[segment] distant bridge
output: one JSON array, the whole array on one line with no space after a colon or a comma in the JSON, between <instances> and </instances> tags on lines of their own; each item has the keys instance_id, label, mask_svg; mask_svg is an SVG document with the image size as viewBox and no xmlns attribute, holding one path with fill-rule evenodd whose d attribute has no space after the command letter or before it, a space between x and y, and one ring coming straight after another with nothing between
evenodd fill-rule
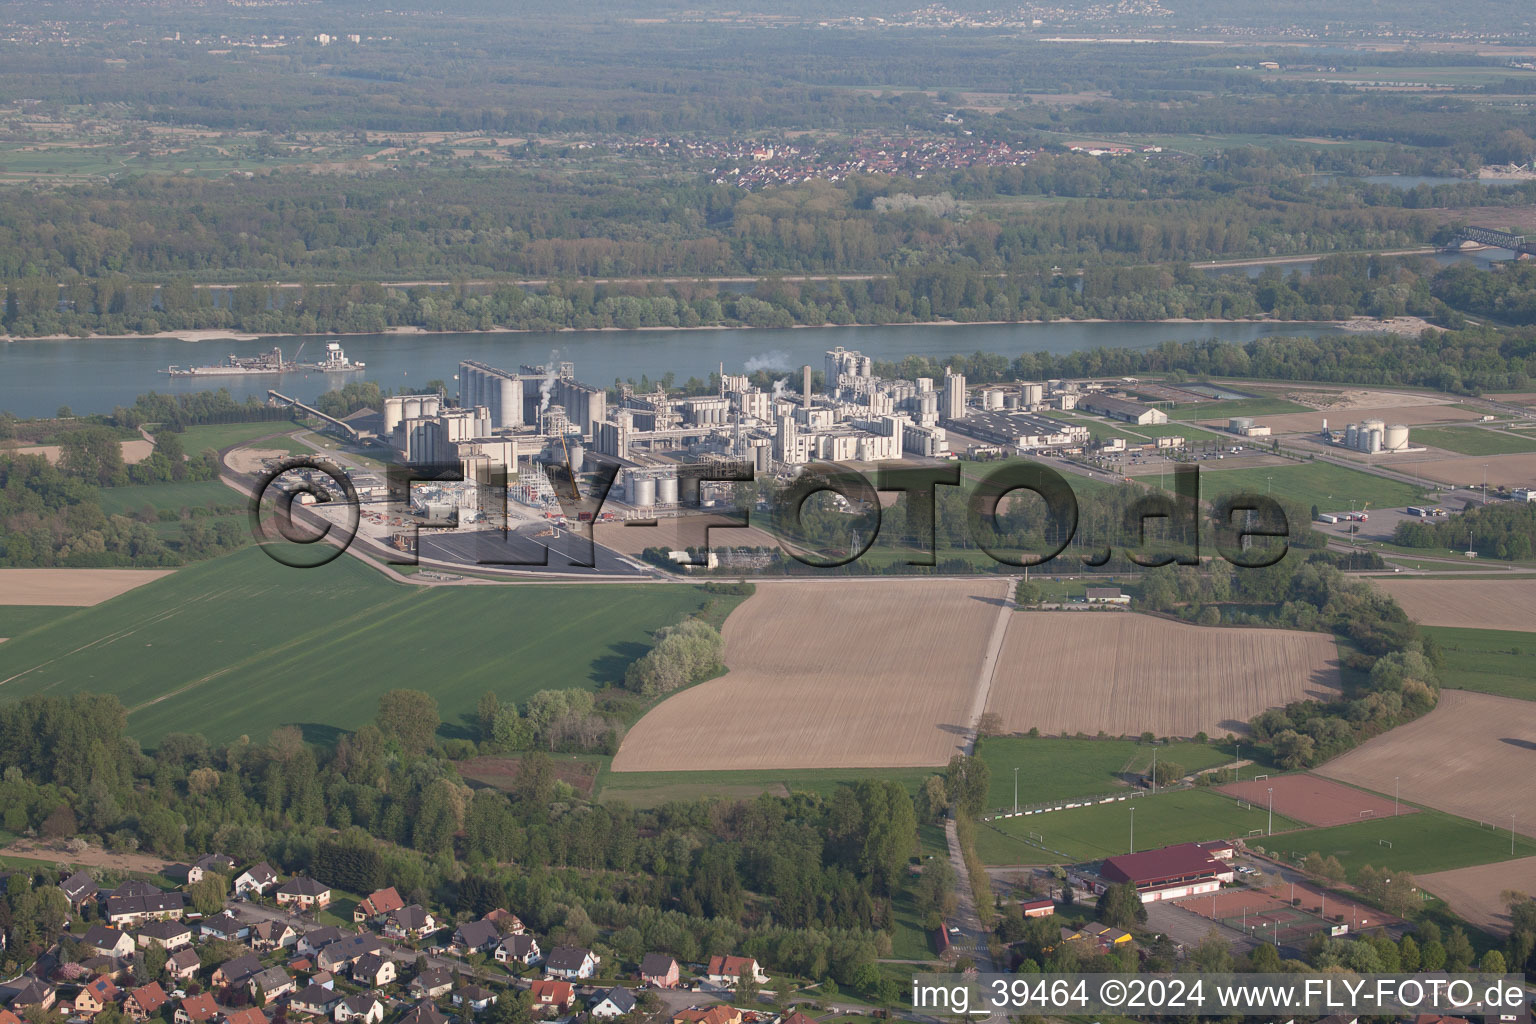
<instances>
[{"instance_id":1,"label":"distant bridge","mask_svg":"<svg viewBox=\"0 0 1536 1024\"><path fill-rule=\"evenodd\" d=\"M1511 250L1519 254L1536 255L1536 244L1527 240L1526 236L1484 227L1468 226L1460 232L1462 238L1482 244Z\"/></svg>"}]
</instances>

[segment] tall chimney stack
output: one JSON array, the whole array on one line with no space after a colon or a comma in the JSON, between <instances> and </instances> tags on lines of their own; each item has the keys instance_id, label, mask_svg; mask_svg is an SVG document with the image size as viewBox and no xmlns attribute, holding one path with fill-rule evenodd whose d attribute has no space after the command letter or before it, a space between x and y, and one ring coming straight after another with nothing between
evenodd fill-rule
<instances>
[{"instance_id":1,"label":"tall chimney stack","mask_svg":"<svg viewBox=\"0 0 1536 1024\"><path fill-rule=\"evenodd\" d=\"M802 408L809 410L811 407L811 388L812 372L810 364L805 364L802 369Z\"/></svg>"}]
</instances>

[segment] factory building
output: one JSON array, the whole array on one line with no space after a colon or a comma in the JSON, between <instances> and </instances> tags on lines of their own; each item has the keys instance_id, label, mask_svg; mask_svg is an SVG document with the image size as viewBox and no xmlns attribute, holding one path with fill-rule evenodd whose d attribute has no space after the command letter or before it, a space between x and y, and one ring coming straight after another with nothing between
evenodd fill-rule
<instances>
[{"instance_id":1,"label":"factory building","mask_svg":"<svg viewBox=\"0 0 1536 1024\"><path fill-rule=\"evenodd\" d=\"M474 361L462 361L459 365L459 400L462 407L484 406L490 414L492 428L498 430L519 428L526 424L524 402L525 382L521 376Z\"/></svg>"},{"instance_id":2,"label":"factory building","mask_svg":"<svg viewBox=\"0 0 1536 1024\"><path fill-rule=\"evenodd\" d=\"M1367 419L1358 424L1348 424L1342 436L1329 432L1325 420L1322 429L1324 437L1332 443L1342 443L1344 447L1367 454L1394 453L1416 450L1410 447L1409 426L1401 424L1388 425L1380 419Z\"/></svg>"},{"instance_id":3,"label":"factory building","mask_svg":"<svg viewBox=\"0 0 1536 1024\"><path fill-rule=\"evenodd\" d=\"M1090 395L1082 398L1077 402L1077 406L1091 413L1138 425L1164 424L1168 422L1167 414L1161 410L1132 401L1101 395Z\"/></svg>"},{"instance_id":4,"label":"factory building","mask_svg":"<svg viewBox=\"0 0 1536 1024\"><path fill-rule=\"evenodd\" d=\"M965 376L946 372L944 395L941 412L941 418L951 420L963 420L967 413L967 393Z\"/></svg>"},{"instance_id":5,"label":"factory building","mask_svg":"<svg viewBox=\"0 0 1536 1024\"><path fill-rule=\"evenodd\" d=\"M963 424L964 432L985 441L1022 450L1083 445L1089 440L1091 433L1085 425L1067 423L1031 413L1000 411L973 411Z\"/></svg>"}]
</instances>

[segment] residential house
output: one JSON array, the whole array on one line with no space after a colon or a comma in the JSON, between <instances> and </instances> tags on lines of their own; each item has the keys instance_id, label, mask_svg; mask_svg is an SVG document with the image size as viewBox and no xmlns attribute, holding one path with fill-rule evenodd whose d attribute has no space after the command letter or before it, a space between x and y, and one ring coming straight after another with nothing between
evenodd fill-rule
<instances>
[{"instance_id":1,"label":"residential house","mask_svg":"<svg viewBox=\"0 0 1536 1024\"><path fill-rule=\"evenodd\" d=\"M223 1024L271 1024L270 1020L262 1010L254 1007L228 1011L224 1014Z\"/></svg>"},{"instance_id":2,"label":"residential house","mask_svg":"<svg viewBox=\"0 0 1536 1024\"><path fill-rule=\"evenodd\" d=\"M11 1010L19 1014L32 1007L37 1007L43 1010L51 1009L57 1001L57 992L52 985L37 977L25 977L11 995L8 1006Z\"/></svg>"},{"instance_id":3,"label":"residential house","mask_svg":"<svg viewBox=\"0 0 1536 1024\"><path fill-rule=\"evenodd\" d=\"M359 924L373 920L378 920L390 913L401 908L405 905L402 898L392 886L375 892L361 900L354 909L354 922Z\"/></svg>"},{"instance_id":4,"label":"residential house","mask_svg":"<svg viewBox=\"0 0 1536 1024\"><path fill-rule=\"evenodd\" d=\"M398 1024L448 1024L448 1018L429 1000L422 1000L415 1005L399 1019Z\"/></svg>"},{"instance_id":5,"label":"residential house","mask_svg":"<svg viewBox=\"0 0 1536 1024\"><path fill-rule=\"evenodd\" d=\"M779 1024L816 1024L813 1020L799 1011L795 1011L783 1019Z\"/></svg>"},{"instance_id":6,"label":"residential house","mask_svg":"<svg viewBox=\"0 0 1536 1024\"><path fill-rule=\"evenodd\" d=\"M302 955L315 955L325 946L340 940L350 934L335 926L325 926L304 933L297 940L295 946L296 952Z\"/></svg>"},{"instance_id":7,"label":"residential house","mask_svg":"<svg viewBox=\"0 0 1536 1024\"><path fill-rule=\"evenodd\" d=\"M455 990L452 994L452 1003L456 1006L466 1007L471 1014L477 1014L485 1010L497 1001L497 994L479 985L471 984Z\"/></svg>"},{"instance_id":8,"label":"residential house","mask_svg":"<svg viewBox=\"0 0 1536 1024\"><path fill-rule=\"evenodd\" d=\"M327 906L331 899L331 891L330 887L314 879L302 876L296 876L276 889L276 900L279 905L290 905L305 909L318 909Z\"/></svg>"},{"instance_id":9,"label":"residential house","mask_svg":"<svg viewBox=\"0 0 1536 1024\"><path fill-rule=\"evenodd\" d=\"M233 872L235 863L233 859L221 854L205 854L190 866L187 873L187 881L189 885L198 883L209 874L217 874L227 876Z\"/></svg>"},{"instance_id":10,"label":"residential house","mask_svg":"<svg viewBox=\"0 0 1536 1024\"><path fill-rule=\"evenodd\" d=\"M102 956L93 956L80 962L79 967L85 976L93 976L97 974L104 974L110 977L115 981L120 981L126 972L126 968L132 964L131 959Z\"/></svg>"},{"instance_id":11,"label":"residential house","mask_svg":"<svg viewBox=\"0 0 1536 1024\"><path fill-rule=\"evenodd\" d=\"M139 947L146 949L156 944L171 953L192 944L192 926L180 921L160 920L150 922L138 930L137 939Z\"/></svg>"},{"instance_id":12,"label":"residential house","mask_svg":"<svg viewBox=\"0 0 1536 1024\"><path fill-rule=\"evenodd\" d=\"M257 999L258 995L264 1000L269 1002L277 997L292 992L296 987L292 978L280 967L271 967L260 971L247 979L246 985L253 1000Z\"/></svg>"},{"instance_id":13,"label":"residential house","mask_svg":"<svg viewBox=\"0 0 1536 1024\"><path fill-rule=\"evenodd\" d=\"M495 924L485 919L481 920L462 924L455 931L451 945L454 949L461 950L466 954L491 951L501 938L500 932Z\"/></svg>"},{"instance_id":14,"label":"residential house","mask_svg":"<svg viewBox=\"0 0 1536 1024\"><path fill-rule=\"evenodd\" d=\"M198 925L200 934L206 938L213 938L231 941L240 941L249 935L250 927L229 911L226 910L218 914L202 920Z\"/></svg>"},{"instance_id":15,"label":"residential house","mask_svg":"<svg viewBox=\"0 0 1536 1024\"><path fill-rule=\"evenodd\" d=\"M446 968L430 968L421 972L407 985L407 990L413 998L429 1000L439 998L453 989L453 976Z\"/></svg>"},{"instance_id":16,"label":"residential house","mask_svg":"<svg viewBox=\"0 0 1536 1024\"><path fill-rule=\"evenodd\" d=\"M544 971L547 977L570 980L589 978L595 974L600 958L589 950L578 947L558 947L549 954L544 963Z\"/></svg>"},{"instance_id":17,"label":"residential house","mask_svg":"<svg viewBox=\"0 0 1536 1024\"><path fill-rule=\"evenodd\" d=\"M675 958L661 953L646 953L641 961L638 973L642 984L655 988L670 989L677 987L680 982L680 968Z\"/></svg>"},{"instance_id":18,"label":"residential house","mask_svg":"<svg viewBox=\"0 0 1536 1024\"><path fill-rule=\"evenodd\" d=\"M264 895L277 885L277 874L266 862L261 862L247 869L234 879L234 890L236 894L250 897Z\"/></svg>"},{"instance_id":19,"label":"residential house","mask_svg":"<svg viewBox=\"0 0 1536 1024\"><path fill-rule=\"evenodd\" d=\"M622 987L616 987L594 997L596 1001L589 1008L589 1012L592 1017L602 1019L610 1019L627 1015L635 1010L637 1003L635 996L628 990Z\"/></svg>"},{"instance_id":20,"label":"residential house","mask_svg":"<svg viewBox=\"0 0 1536 1024\"><path fill-rule=\"evenodd\" d=\"M243 986L254 975L263 970L263 966L255 954L246 954L227 962L215 969L212 975L212 983L218 987L230 987Z\"/></svg>"},{"instance_id":21,"label":"residential house","mask_svg":"<svg viewBox=\"0 0 1536 1024\"><path fill-rule=\"evenodd\" d=\"M378 937L370 933L363 933L346 937L326 945L314 957L317 968L327 971L337 971L348 968L366 955L380 952L383 946Z\"/></svg>"},{"instance_id":22,"label":"residential house","mask_svg":"<svg viewBox=\"0 0 1536 1024\"><path fill-rule=\"evenodd\" d=\"M715 985L728 988L735 987L745 972L759 984L767 982L768 978L754 958L735 956L712 956L707 965L706 976L709 982Z\"/></svg>"},{"instance_id":23,"label":"residential house","mask_svg":"<svg viewBox=\"0 0 1536 1024\"><path fill-rule=\"evenodd\" d=\"M574 987L569 981L547 979L533 980L530 987L531 1009L536 1014L548 1014L568 1011L572 1005L575 997Z\"/></svg>"},{"instance_id":24,"label":"residential house","mask_svg":"<svg viewBox=\"0 0 1536 1024\"><path fill-rule=\"evenodd\" d=\"M60 887L66 896L73 908L77 909L98 896L99 890L93 878L83 871L77 871L64 881L60 883Z\"/></svg>"},{"instance_id":25,"label":"residential house","mask_svg":"<svg viewBox=\"0 0 1536 1024\"><path fill-rule=\"evenodd\" d=\"M371 993L363 993L349 996L338 1003L333 1011L333 1019L339 1024L345 1024L352 1021L357 1021L361 1024L380 1024L384 1015L384 1006L378 997Z\"/></svg>"},{"instance_id":26,"label":"residential house","mask_svg":"<svg viewBox=\"0 0 1536 1024\"><path fill-rule=\"evenodd\" d=\"M210 993L201 993L184 997L173 1014L174 1024L206 1024L222 1012L222 1008L217 1004Z\"/></svg>"},{"instance_id":27,"label":"residential house","mask_svg":"<svg viewBox=\"0 0 1536 1024\"><path fill-rule=\"evenodd\" d=\"M121 992L109 976L103 974L98 975L82 986L73 1003L74 1010L79 1014L87 1016L94 1016L110 1004L115 1004Z\"/></svg>"},{"instance_id":28,"label":"residential house","mask_svg":"<svg viewBox=\"0 0 1536 1024\"><path fill-rule=\"evenodd\" d=\"M351 976L353 981L368 988L380 988L394 982L397 976L396 965L392 959L373 953L362 957L352 965Z\"/></svg>"},{"instance_id":29,"label":"residential house","mask_svg":"<svg viewBox=\"0 0 1536 1024\"><path fill-rule=\"evenodd\" d=\"M178 892L164 892L145 886L151 891L141 894L137 893L120 895L115 893L107 898L107 919L113 925L135 924L142 921L157 919L179 919L185 915L185 894Z\"/></svg>"},{"instance_id":30,"label":"residential house","mask_svg":"<svg viewBox=\"0 0 1536 1024\"><path fill-rule=\"evenodd\" d=\"M717 1004L707 1008L692 1008L675 1013L672 1019L673 1024L742 1024L742 1011L724 1004Z\"/></svg>"},{"instance_id":31,"label":"residential house","mask_svg":"<svg viewBox=\"0 0 1536 1024\"><path fill-rule=\"evenodd\" d=\"M100 956L113 957L131 956L135 948L134 939L127 932L98 923L91 926L80 941Z\"/></svg>"},{"instance_id":32,"label":"residential house","mask_svg":"<svg viewBox=\"0 0 1536 1024\"><path fill-rule=\"evenodd\" d=\"M0 1007L0 1024L23 1024L20 1018L10 1010Z\"/></svg>"},{"instance_id":33,"label":"residential house","mask_svg":"<svg viewBox=\"0 0 1536 1024\"><path fill-rule=\"evenodd\" d=\"M288 1005L291 1012L316 1016L329 1016L345 997L345 993L322 985L312 983L291 998Z\"/></svg>"},{"instance_id":34,"label":"residential house","mask_svg":"<svg viewBox=\"0 0 1536 1024\"><path fill-rule=\"evenodd\" d=\"M160 1013L161 1008L169 1002L168 996L158 982L151 983L130 990L124 1002L123 1009L129 1018L135 1021L143 1022Z\"/></svg>"},{"instance_id":35,"label":"residential house","mask_svg":"<svg viewBox=\"0 0 1536 1024\"><path fill-rule=\"evenodd\" d=\"M439 930L440 926L434 915L418 904L413 904L390 912L382 930L386 936L404 940L418 940Z\"/></svg>"},{"instance_id":36,"label":"residential house","mask_svg":"<svg viewBox=\"0 0 1536 1024\"><path fill-rule=\"evenodd\" d=\"M512 935L523 934L525 930L524 923L514 914L504 908L498 907L487 913L483 919L495 925L500 932L505 935Z\"/></svg>"},{"instance_id":37,"label":"residential house","mask_svg":"<svg viewBox=\"0 0 1536 1024\"><path fill-rule=\"evenodd\" d=\"M201 966L200 958L197 952L190 947L178 951L169 958L166 965L166 970L170 977L179 982L185 982L193 979Z\"/></svg>"},{"instance_id":38,"label":"residential house","mask_svg":"<svg viewBox=\"0 0 1536 1024\"><path fill-rule=\"evenodd\" d=\"M535 938L527 933L506 936L497 946L494 952L494 959L500 963L514 962L529 966L537 964L543 957Z\"/></svg>"},{"instance_id":39,"label":"residential house","mask_svg":"<svg viewBox=\"0 0 1536 1024\"><path fill-rule=\"evenodd\" d=\"M251 928L250 943L254 949L263 952L292 946L297 943L299 932L288 923L280 920L263 920Z\"/></svg>"}]
</instances>

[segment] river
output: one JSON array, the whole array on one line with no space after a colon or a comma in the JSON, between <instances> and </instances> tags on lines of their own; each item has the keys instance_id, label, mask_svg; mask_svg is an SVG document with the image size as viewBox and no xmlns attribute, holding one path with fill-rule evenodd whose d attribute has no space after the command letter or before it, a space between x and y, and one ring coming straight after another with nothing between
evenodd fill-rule
<instances>
[{"instance_id":1,"label":"river","mask_svg":"<svg viewBox=\"0 0 1536 1024\"><path fill-rule=\"evenodd\" d=\"M939 356L983 351L1013 356L1028 352L1068 353L1100 347L1146 349L1164 342L1215 338L1240 343L1271 335L1299 336L1338 333L1336 325L1309 323L1084 323L1065 321L1056 323L901 326L787 329L354 335L338 338L350 359L367 363L365 371L349 374L296 373L273 376L170 378L163 373L169 365L203 365L221 362L228 353L251 356L279 345L289 360L305 339L290 337L247 342L132 338L53 341L20 341L0 345L0 409L24 417L50 416L63 405L77 414L105 413L149 391L177 394L226 388L238 399L265 396L268 388L309 401L349 380L371 380L398 392L422 387L431 379L452 382L459 360L472 359L507 369L549 361L552 356L575 363L577 377L598 387L647 374L653 381L670 371L680 380L708 375L723 363L727 372L766 370L787 375L805 362L821 369L824 351L839 345L887 361L914 354ZM319 358L326 338L309 338L306 358Z\"/></svg>"}]
</instances>

